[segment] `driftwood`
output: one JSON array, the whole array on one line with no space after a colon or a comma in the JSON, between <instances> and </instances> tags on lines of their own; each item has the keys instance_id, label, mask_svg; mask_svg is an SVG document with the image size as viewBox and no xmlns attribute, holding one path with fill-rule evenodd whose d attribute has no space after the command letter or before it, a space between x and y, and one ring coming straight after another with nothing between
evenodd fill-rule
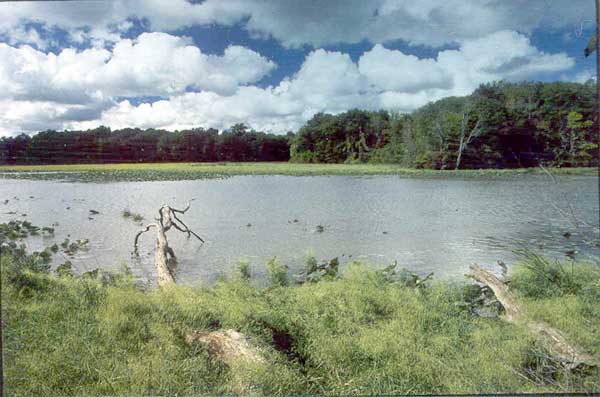
<instances>
[{"instance_id":1,"label":"driftwood","mask_svg":"<svg viewBox=\"0 0 600 397\"><path fill-rule=\"evenodd\" d=\"M264 364L265 360L257 348L251 346L246 337L242 334L232 329L227 330L205 331L193 331L189 332L185 335L185 339L188 344L198 341L206 346L209 353L214 357L219 359L230 367L233 367L242 364Z\"/></svg>"},{"instance_id":2,"label":"driftwood","mask_svg":"<svg viewBox=\"0 0 600 397\"><path fill-rule=\"evenodd\" d=\"M196 341L205 345L210 355L224 363L233 370L234 375L230 383L230 390L237 394L246 394L252 390L252 371L258 368L264 368L267 363L258 348L252 346L244 335L234 330L202 331L188 331L185 335L185 340L189 345ZM179 210L164 204L159 210L159 215L155 223L149 224L142 230L136 234L134 241L134 253L138 254L138 241L141 235L153 228L157 229L157 234L155 258L158 283L160 287L174 283L173 271L176 258L173 250L168 244L166 233L172 228L184 233L189 237L193 236L204 243L204 240L189 228L177 215L185 213L191 207L189 202L184 210Z\"/></svg>"},{"instance_id":3,"label":"driftwood","mask_svg":"<svg viewBox=\"0 0 600 397\"><path fill-rule=\"evenodd\" d=\"M227 386L227 391L239 395L243 395L256 394L255 385L255 380L260 373L268 370L268 363L263 356L258 348L249 343L246 337L242 334L232 329L227 330L205 331L192 331L185 334L185 341L190 345L194 342L199 342L205 346L210 356L224 363L230 370L231 377Z\"/></svg>"},{"instance_id":4,"label":"driftwood","mask_svg":"<svg viewBox=\"0 0 600 397\"><path fill-rule=\"evenodd\" d=\"M476 280L488 286L494 293L497 299L505 309L505 314L502 318L507 322L526 327L537 339L550 355L567 369L571 370L583 366L593 367L599 365L594 360L592 356L585 352L583 349L572 342L560 331L543 322L534 321L528 318L524 309L517 302L516 298L509 290L506 284L489 271L474 263L470 268Z\"/></svg>"},{"instance_id":5,"label":"driftwood","mask_svg":"<svg viewBox=\"0 0 600 397\"><path fill-rule=\"evenodd\" d=\"M155 264L157 271L157 279L159 287L170 283L174 283L174 278L173 274L176 258L173 249L169 246L166 234L172 227L179 231L186 233L188 237L193 236L203 242L205 241L189 228L176 214L184 214L190 207L189 201L185 209L180 210L164 205L159 209L159 216L154 223L149 224L142 230L136 234L134 241L134 253L138 255L138 241L141 235L154 227L157 231L157 236L155 254Z\"/></svg>"}]
</instances>

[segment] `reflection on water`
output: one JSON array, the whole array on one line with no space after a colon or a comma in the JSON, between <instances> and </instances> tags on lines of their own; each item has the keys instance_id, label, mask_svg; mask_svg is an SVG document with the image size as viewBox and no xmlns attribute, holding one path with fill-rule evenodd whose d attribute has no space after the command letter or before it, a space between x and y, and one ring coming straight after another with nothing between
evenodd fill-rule
<instances>
[{"instance_id":1,"label":"reflection on water","mask_svg":"<svg viewBox=\"0 0 600 397\"><path fill-rule=\"evenodd\" d=\"M184 215L186 223L207 241L203 245L172 230L168 236L179 259L178 281L213 280L218 274L231 272L240 259L246 258L257 276L264 274L264 263L274 256L297 272L309 252L321 259L339 257L342 264L355 259L381 266L397 260L399 265L421 272L434 271L439 278L465 274L470 263L514 262L514 249L526 248L534 249L544 254L564 258L567 250L576 249L580 256L598 256L600 250L589 243L598 236L594 228L598 218L596 177L562 177L558 186L539 176L529 176L511 180L417 180L391 176L363 177L329 176L319 177L239 176L226 179L164 182L68 183L50 181L0 180L0 222L16 219L25 219L39 226L48 226L58 221L54 239L35 237L30 242L32 248L39 249L65 239L90 238L89 251L77 253L71 260L76 270L81 272L99 267L115 269L124 263L130 263L137 277L154 278L152 249L154 236L148 233L141 238L141 260L132 262L131 253L134 237L141 225L121 216L122 209L127 208L144 216L146 222L152 221L162 203L183 208L189 199L195 198L191 209ZM58 263L66 260L58 254ZM100 214L90 214L91 208Z\"/></svg>"}]
</instances>

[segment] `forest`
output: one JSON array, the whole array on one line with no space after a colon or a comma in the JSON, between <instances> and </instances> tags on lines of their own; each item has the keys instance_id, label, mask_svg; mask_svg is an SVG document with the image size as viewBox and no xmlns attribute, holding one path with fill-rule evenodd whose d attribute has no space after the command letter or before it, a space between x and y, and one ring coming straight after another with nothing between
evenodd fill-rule
<instances>
[{"instance_id":1,"label":"forest","mask_svg":"<svg viewBox=\"0 0 600 397\"><path fill-rule=\"evenodd\" d=\"M227 161L289 161L307 163L380 163L399 164L411 168L442 169L525 168L542 164L554 167L587 167L596 165L597 144L594 138L594 81L585 84L565 82L523 82L519 83L497 82L482 85L469 96L444 98L426 105L409 114L384 111L351 110L336 115L317 113L293 134L277 135L256 131L242 123L221 132L213 128L199 128L173 132L157 129L124 129L112 131L105 126L86 131L43 131L31 137L24 134L0 139L0 164L98 163L117 162L204 162Z\"/></svg>"},{"instance_id":2,"label":"forest","mask_svg":"<svg viewBox=\"0 0 600 397\"><path fill-rule=\"evenodd\" d=\"M158 162L205 162L228 161L287 161L289 157L288 137L249 130L244 124L237 124L222 133L212 128L206 129L200 128L171 132L166 130L129 128L113 131L109 128L103 127L85 131L67 131L61 132L49 130L37 133L32 137L22 134L13 138L7 137L0 139L0 164L62 164L85 163Z\"/></svg>"},{"instance_id":3,"label":"forest","mask_svg":"<svg viewBox=\"0 0 600 397\"><path fill-rule=\"evenodd\" d=\"M302 162L350 163L357 162L398 163L408 167L439 169L480 168L516 168L537 166L541 163L556 167L593 166L597 147L593 137L594 84L590 82L585 84L558 82L549 83L533 82L514 83L498 82L480 86L473 94L463 97L448 97L428 104L409 114L352 110L339 115L317 114L295 134L291 146L291 160Z\"/></svg>"}]
</instances>

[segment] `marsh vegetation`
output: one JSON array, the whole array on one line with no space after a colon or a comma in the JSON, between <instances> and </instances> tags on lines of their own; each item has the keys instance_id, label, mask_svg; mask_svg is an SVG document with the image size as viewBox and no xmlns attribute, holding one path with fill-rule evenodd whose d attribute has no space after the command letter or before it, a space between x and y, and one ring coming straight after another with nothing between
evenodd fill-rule
<instances>
[{"instance_id":1,"label":"marsh vegetation","mask_svg":"<svg viewBox=\"0 0 600 397\"><path fill-rule=\"evenodd\" d=\"M570 392L596 390L600 387L600 369L592 367L568 371L549 354L524 327L502 321L503 311L486 289L467 280L451 282L427 278L391 266L378 271L357 262L339 272L335 261L317 262L314 258L307 261L304 277L293 279L283 264L275 259L268 263L268 284L258 285L246 265L213 285L182 286L173 284L157 289L142 289L127 272L109 274L102 271L79 276L68 271L68 265L52 273L39 258L3 237L2 270L2 298L6 358L5 376L7 393L15 396L38 395L189 395L239 392L263 395L316 394L381 394ZM600 356L600 270L596 264L551 261L540 257L523 257L510 276L510 289L532 319L543 321L559 329L598 360ZM230 330L242 332L265 360L252 364L237 365L217 360L203 342L186 342L185 330Z\"/></svg>"}]
</instances>

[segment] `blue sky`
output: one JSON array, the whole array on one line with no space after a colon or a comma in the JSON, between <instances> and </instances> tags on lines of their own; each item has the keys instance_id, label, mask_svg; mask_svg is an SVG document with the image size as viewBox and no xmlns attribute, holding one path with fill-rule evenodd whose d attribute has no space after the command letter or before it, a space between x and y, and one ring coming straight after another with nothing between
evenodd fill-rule
<instances>
[{"instance_id":1,"label":"blue sky","mask_svg":"<svg viewBox=\"0 0 600 397\"><path fill-rule=\"evenodd\" d=\"M469 94L480 84L497 80L584 81L594 77L594 59L583 58L583 50L594 27L590 17L594 15L593 0L552 1L540 0L371 0L294 1L290 0L209 0L191 3L184 0L118 0L110 1L0 3L0 135L31 133L44 129L84 129L99 126L180 129L202 126L223 129L242 121L255 128L277 133L295 130L316 112L341 112L354 107L405 112L446 96Z\"/></svg>"}]
</instances>

